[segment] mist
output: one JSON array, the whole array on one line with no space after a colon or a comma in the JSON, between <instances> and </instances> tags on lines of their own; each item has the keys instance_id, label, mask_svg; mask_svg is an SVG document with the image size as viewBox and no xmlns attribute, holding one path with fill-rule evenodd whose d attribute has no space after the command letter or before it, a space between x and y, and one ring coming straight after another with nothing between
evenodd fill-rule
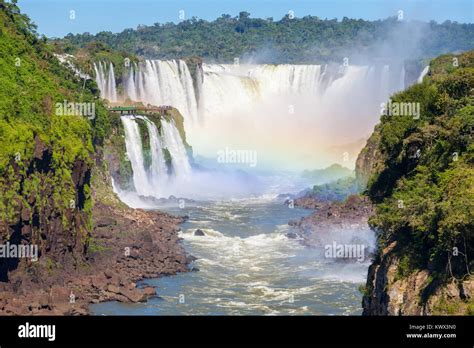
<instances>
[{"instance_id":1,"label":"mist","mask_svg":"<svg viewBox=\"0 0 474 348\"><path fill-rule=\"evenodd\" d=\"M269 62L274 63L278 61L278 52L269 44L250 54L244 54L239 64L229 65L209 64L204 66L204 80L200 105L200 125L190 130L189 135L196 153L206 156L212 156L224 147L253 150L258 153L259 167L299 171L303 169L321 168L336 162L353 169L357 154L379 120L381 104L389 99L390 95L405 88L416 81L424 66L419 63L415 72L405 70L406 62L423 58L420 43L430 35L428 25L420 22L399 22L394 19L392 28L384 41L369 43L364 47L345 47L340 50L347 55L340 60L327 64L303 65L263 65Z\"/></svg>"}]
</instances>

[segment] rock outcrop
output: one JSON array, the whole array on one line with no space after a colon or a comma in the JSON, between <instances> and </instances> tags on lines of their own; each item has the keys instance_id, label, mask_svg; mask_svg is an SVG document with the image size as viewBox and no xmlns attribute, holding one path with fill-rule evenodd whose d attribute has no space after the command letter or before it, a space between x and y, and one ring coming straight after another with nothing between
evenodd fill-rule
<instances>
[{"instance_id":1,"label":"rock outcrop","mask_svg":"<svg viewBox=\"0 0 474 348\"><path fill-rule=\"evenodd\" d=\"M377 126L374 131L367 141L366 145L361 151L356 159L355 170L356 182L358 186L360 191L364 191L372 174L376 173L381 171L383 164L382 156L379 149L380 135Z\"/></svg>"},{"instance_id":2,"label":"rock outcrop","mask_svg":"<svg viewBox=\"0 0 474 348\"><path fill-rule=\"evenodd\" d=\"M93 211L93 220L94 228L89 236L88 249L84 251L84 261L77 265L56 263L51 259L40 258L41 267L32 267L26 264L10 272L8 282L0 283L0 315L84 315L89 313L89 304L114 300L122 302L142 302L156 295L156 289L148 287L141 288L137 287L137 281L147 278L153 278L187 271L190 260L180 243L178 238L179 224L183 222L184 218L173 216L162 212L128 208L121 203L111 190L109 178L105 171L99 171L93 175L95 205ZM47 255L52 255L50 250Z\"/></svg>"},{"instance_id":3,"label":"rock outcrop","mask_svg":"<svg viewBox=\"0 0 474 348\"><path fill-rule=\"evenodd\" d=\"M71 169L70 192L74 192L66 202L58 198L56 189L58 174L54 169L52 151L37 135L34 140L33 156L29 159L24 159L21 164L12 160L8 178L10 185L3 185L1 189L2 198L10 193L3 190L8 190L12 187L18 187L13 200L9 202L10 217L0 221L0 241L3 246L7 242L15 245L32 246L37 247L38 257L47 256L49 262L59 263L63 265L76 265L84 260L84 247L89 236L88 215L84 208L86 203L87 191L90 184L91 170L91 163L76 158ZM0 281L9 281L9 272L31 266L31 258L0 258Z\"/></svg>"},{"instance_id":4,"label":"rock outcrop","mask_svg":"<svg viewBox=\"0 0 474 348\"><path fill-rule=\"evenodd\" d=\"M416 270L407 275L400 275L402 250L397 247L397 241L392 241L388 246L379 251L369 269L362 302L363 310L363 315L451 315L471 313L473 309L469 304L474 298L474 282L470 277L463 281L454 280L447 284L440 284L433 282L428 269ZM356 162L356 179L361 191L366 189L371 177L384 170L384 158L379 148L380 136L377 126L366 145L359 155Z\"/></svg>"},{"instance_id":5,"label":"rock outcrop","mask_svg":"<svg viewBox=\"0 0 474 348\"><path fill-rule=\"evenodd\" d=\"M297 221L290 221L289 225L297 228L297 232L292 232L287 236L290 238L298 237L304 245L311 246L321 246L321 239L325 239L324 235L331 231L357 230L367 229L368 218L372 215L373 211L372 205L367 197L356 195L351 195L343 202L319 202L314 200L310 203L306 197L305 201L306 207L316 209L312 214Z\"/></svg>"},{"instance_id":6,"label":"rock outcrop","mask_svg":"<svg viewBox=\"0 0 474 348\"><path fill-rule=\"evenodd\" d=\"M435 286L427 269L415 271L406 276L400 275L401 260L396 254L397 242L393 242L383 250L375 261L369 268L368 277L363 299L363 315L450 315L470 313L469 303L465 301L474 297L474 281L470 279L459 281L454 280L449 283L438 286L434 292L430 293L431 288Z\"/></svg>"},{"instance_id":7,"label":"rock outcrop","mask_svg":"<svg viewBox=\"0 0 474 348\"><path fill-rule=\"evenodd\" d=\"M362 303L364 315L465 315L474 313L474 300L472 270L472 200L464 198L472 192L472 139L470 130L472 123L472 100L474 52L470 51L457 56L447 55L441 56L431 62L429 78L394 96L400 103L422 99L422 95L434 94L423 100L420 119L406 116L384 116L358 157L356 164L356 179L375 205L375 213L368 223L377 231L380 247L369 269ZM461 62L453 68L452 60Z\"/></svg>"}]
</instances>

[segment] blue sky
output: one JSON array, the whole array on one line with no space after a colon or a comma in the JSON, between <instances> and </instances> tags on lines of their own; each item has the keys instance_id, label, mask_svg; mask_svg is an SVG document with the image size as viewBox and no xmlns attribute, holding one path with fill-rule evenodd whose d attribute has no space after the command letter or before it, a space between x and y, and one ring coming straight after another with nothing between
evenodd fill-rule
<instances>
[{"instance_id":1,"label":"blue sky","mask_svg":"<svg viewBox=\"0 0 474 348\"><path fill-rule=\"evenodd\" d=\"M224 13L235 16L241 11L251 12L251 17L255 17L279 19L292 10L297 18L307 15L315 15L321 18L340 18L344 17L374 20L396 15L399 10L403 10L406 20L415 19L426 21L433 20L440 22L449 20L472 24L474 15L473 8L474 0L287 0L18 0L21 10L28 15L38 26L38 31L49 37L61 37L69 33L75 33L107 31L118 32L126 28L135 28L140 24L149 25L158 22L179 22L180 10L184 10L185 19L195 16L207 20L212 20ZM75 18L71 19L71 11L74 11Z\"/></svg>"}]
</instances>

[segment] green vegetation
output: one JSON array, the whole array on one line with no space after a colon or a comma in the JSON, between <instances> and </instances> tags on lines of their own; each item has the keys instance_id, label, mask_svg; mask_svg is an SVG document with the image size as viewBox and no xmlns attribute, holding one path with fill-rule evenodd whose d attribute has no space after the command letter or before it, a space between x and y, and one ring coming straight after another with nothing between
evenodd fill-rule
<instances>
[{"instance_id":1,"label":"green vegetation","mask_svg":"<svg viewBox=\"0 0 474 348\"><path fill-rule=\"evenodd\" d=\"M52 43L54 51L59 54L65 54L72 55L67 58L83 72L87 73L91 76L95 76L94 63L102 62L107 64L107 69L109 62L113 64L117 83L119 85L118 90L119 94L121 92L123 75L129 71L129 67L135 65L139 60L135 55L122 51L112 49L102 42L92 42L87 44L82 47L75 47L69 44L65 45L56 41Z\"/></svg>"},{"instance_id":2,"label":"green vegetation","mask_svg":"<svg viewBox=\"0 0 474 348\"><path fill-rule=\"evenodd\" d=\"M411 116L381 116L381 122L376 128L379 152L383 163L370 178L367 190L369 196L376 205L376 213L369 222L379 233L380 248L386 248L392 241L397 241L396 251L400 258L398 277L406 277L417 269L428 269L438 284L454 279L462 280L471 275L473 264L474 232L474 145L472 140L474 121L474 50L457 56L446 55L433 60L430 65L430 73L423 82L393 96L392 102L411 102L420 103L421 119L415 119Z\"/></svg>"},{"instance_id":3,"label":"green vegetation","mask_svg":"<svg viewBox=\"0 0 474 348\"><path fill-rule=\"evenodd\" d=\"M107 111L99 101L94 82L84 84L83 80L61 64L54 56L54 51L50 44L36 34L35 27L26 16L21 14L15 1L8 3L0 0L0 51L2 55L0 62L0 144L0 239L10 239L9 226L28 226L32 228L30 240L44 246L44 233L62 233L68 241L75 240L77 249L81 249L92 226L91 216L92 202L90 183L90 171L94 163L93 156L95 149L101 146L110 129ZM57 103L95 103L95 117L89 118L77 115L66 116L57 114ZM61 222L61 227L55 223L55 219Z\"/></svg>"},{"instance_id":4,"label":"green vegetation","mask_svg":"<svg viewBox=\"0 0 474 348\"><path fill-rule=\"evenodd\" d=\"M298 63L340 61L345 57L360 54L366 56L376 57L378 52L374 49L375 45L393 40L394 33L401 33L405 38L416 38L421 32L425 35L419 47L422 57L433 57L444 53L471 49L474 45L474 24L460 24L447 21L441 24L434 22L427 23L398 21L396 17L374 21L344 18L340 21L333 19L321 19L315 16L306 16L302 18L291 18L288 14L280 20L251 18L249 13L242 12L235 17L225 14L213 21L207 21L195 18L183 21L178 24L171 23L140 26L136 29L126 29L120 33L102 32L95 35L88 33L77 35L68 34L64 39L56 40L57 45L63 46L66 52L73 52L78 48L86 48L91 44L104 43L113 49L121 50L149 58L170 59L193 57L200 57L208 61L231 62L237 57L255 56L259 61L270 63ZM408 49L404 42L403 50Z\"/></svg>"},{"instance_id":5,"label":"green vegetation","mask_svg":"<svg viewBox=\"0 0 474 348\"><path fill-rule=\"evenodd\" d=\"M412 273L416 266L414 266L414 262L413 261L417 259L415 258L413 254L404 254L401 258L397 268L397 273L395 277L395 280L402 279L407 277Z\"/></svg>"},{"instance_id":6,"label":"green vegetation","mask_svg":"<svg viewBox=\"0 0 474 348\"><path fill-rule=\"evenodd\" d=\"M367 287L364 284L360 284L358 288L358 290L362 295L363 296L367 296L369 294L368 291Z\"/></svg>"},{"instance_id":7,"label":"green vegetation","mask_svg":"<svg viewBox=\"0 0 474 348\"><path fill-rule=\"evenodd\" d=\"M457 315L461 314L466 315L473 315L471 311L474 305L474 303L467 303L467 304L462 301L457 301L447 300L445 295L443 295L438 303L434 306L433 311L433 315Z\"/></svg>"},{"instance_id":8,"label":"green vegetation","mask_svg":"<svg viewBox=\"0 0 474 348\"><path fill-rule=\"evenodd\" d=\"M320 185L315 185L312 189L307 195L314 198L318 200L327 201L343 201L350 195L359 193L359 187L354 177L345 177L347 178L342 178L335 181Z\"/></svg>"}]
</instances>

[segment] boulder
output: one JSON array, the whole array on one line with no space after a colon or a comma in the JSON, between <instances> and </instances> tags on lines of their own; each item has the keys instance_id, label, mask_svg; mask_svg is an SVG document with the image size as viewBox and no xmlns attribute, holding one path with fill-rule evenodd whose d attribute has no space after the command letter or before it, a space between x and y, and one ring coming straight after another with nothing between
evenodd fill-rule
<instances>
[{"instance_id":1,"label":"boulder","mask_svg":"<svg viewBox=\"0 0 474 348\"><path fill-rule=\"evenodd\" d=\"M194 236L205 236L205 234L201 229L197 229L194 233Z\"/></svg>"},{"instance_id":2,"label":"boulder","mask_svg":"<svg viewBox=\"0 0 474 348\"><path fill-rule=\"evenodd\" d=\"M145 292L143 290L139 289L121 289L121 294L128 298L130 301L135 303L140 302L144 302L147 300L147 296Z\"/></svg>"},{"instance_id":3,"label":"boulder","mask_svg":"<svg viewBox=\"0 0 474 348\"><path fill-rule=\"evenodd\" d=\"M118 294L120 293L120 291L119 287L113 284L109 284L107 287L107 289L108 291L113 293Z\"/></svg>"},{"instance_id":4,"label":"boulder","mask_svg":"<svg viewBox=\"0 0 474 348\"><path fill-rule=\"evenodd\" d=\"M156 296L156 289L154 287L150 287L148 286L144 288L143 289L144 293L148 296L146 297L152 297Z\"/></svg>"}]
</instances>

